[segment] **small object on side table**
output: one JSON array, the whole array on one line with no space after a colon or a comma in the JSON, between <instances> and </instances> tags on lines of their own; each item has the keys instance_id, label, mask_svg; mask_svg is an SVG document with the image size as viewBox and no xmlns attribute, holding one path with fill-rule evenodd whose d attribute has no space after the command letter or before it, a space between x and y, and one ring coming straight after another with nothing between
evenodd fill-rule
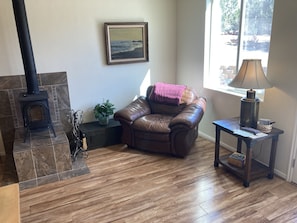
<instances>
[{"instance_id":1,"label":"small object on side table","mask_svg":"<svg viewBox=\"0 0 297 223\"><path fill-rule=\"evenodd\" d=\"M257 124L257 129L261 131L262 132L266 133L270 133L272 129L272 124L276 122L273 122L269 119L259 119L258 123Z\"/></svg>"},{"instance_id":2,"label":"small object on side table","mask_svg":"<svg viewBox=\"0 0 297 223\"><path fill-rule=\"evenodd\" d=\"M242 168L245 166L245 162L246 158L245 154L240 153L236 152L232 153L228 158L228 163L230 163L232 165Z\"/></svg>"}]
</instances>

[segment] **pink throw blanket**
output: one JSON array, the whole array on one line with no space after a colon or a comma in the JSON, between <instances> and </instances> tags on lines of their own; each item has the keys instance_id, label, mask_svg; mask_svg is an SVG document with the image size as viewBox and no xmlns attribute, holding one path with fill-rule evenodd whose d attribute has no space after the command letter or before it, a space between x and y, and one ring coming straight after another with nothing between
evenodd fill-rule
<instances>
[{"instance_id":1,"label":"pink throw blanket","mask_svg":"<svg viewBox=\"0 0 297 223\"><path fill-rule=\"evenodd\" d=\"M155 101L164 103L171 104L179 105L180 102L184 91L186 88L186 86L184 85L179 85L169 84L165 83L157 82L154 87L154 90L150 98L150 99Z\"/></svg>"}]
</instances>

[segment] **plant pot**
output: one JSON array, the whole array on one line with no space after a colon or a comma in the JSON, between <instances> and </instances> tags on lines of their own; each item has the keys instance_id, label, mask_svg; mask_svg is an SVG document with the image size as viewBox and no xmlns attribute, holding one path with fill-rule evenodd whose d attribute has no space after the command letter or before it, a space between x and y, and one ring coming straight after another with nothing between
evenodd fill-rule
<instances>
[{"instance_id":1,"label":"plant pot","mask_svg":"<svg viewBox=\"0 0 297 223\"><path fill-rule=\"evenodd\" d=\"M99 124L102 125L108 125L109 121L109 116L100 116L98 119Z\"/></svg>"}]
</instances>

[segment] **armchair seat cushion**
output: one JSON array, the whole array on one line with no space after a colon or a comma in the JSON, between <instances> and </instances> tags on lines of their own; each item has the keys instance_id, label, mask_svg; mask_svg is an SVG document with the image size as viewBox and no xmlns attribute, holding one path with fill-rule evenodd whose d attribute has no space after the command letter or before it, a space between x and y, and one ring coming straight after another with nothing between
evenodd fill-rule
<instances>
[{"instance_id":1,"label":"armchair seat cushion","mask_svg":"<svg viewBox=\"0 0 297 223\"><path fill-rule=\"evenodd\" d=\"M134 136L136 140L137 138L136 142L140 141L155 142L165 142L169 144L170 140L170 135L165 133L150 132L136 131L135 132Z\"/></svg>"},{"instance_id":2,"label":"armchair seat cushion","mask_svg":"<svg viewBox=\"0 0 297 223\"><path fill-rule=\"evenodd\" d=\"M134 122L133 127L136 130L138 130L146 132L161 133L165 133L169 134L171 131L169 127L169 124L172 119L172 117L167 115L155 114L149 114L151 115L146 115L138 119Z\"/></svg>"}]
</instances>

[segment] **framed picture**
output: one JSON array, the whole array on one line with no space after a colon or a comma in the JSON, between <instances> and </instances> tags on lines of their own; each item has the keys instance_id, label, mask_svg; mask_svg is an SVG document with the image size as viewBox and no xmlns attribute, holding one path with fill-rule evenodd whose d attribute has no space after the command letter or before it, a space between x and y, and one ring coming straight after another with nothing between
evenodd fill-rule
<instances>
[{"instance_id":1,"label":"framed picture","mask_svg":"<svg viewBox=\"0 0 297 223\"><path fill-rule=\"evenodd\" d=\"M106 50L107 64L133 63L136 62L145 62L149 61L148 44L148 22L130 22L126 23L104 23L106 46Z\"/></svg>"}]
</instances>

